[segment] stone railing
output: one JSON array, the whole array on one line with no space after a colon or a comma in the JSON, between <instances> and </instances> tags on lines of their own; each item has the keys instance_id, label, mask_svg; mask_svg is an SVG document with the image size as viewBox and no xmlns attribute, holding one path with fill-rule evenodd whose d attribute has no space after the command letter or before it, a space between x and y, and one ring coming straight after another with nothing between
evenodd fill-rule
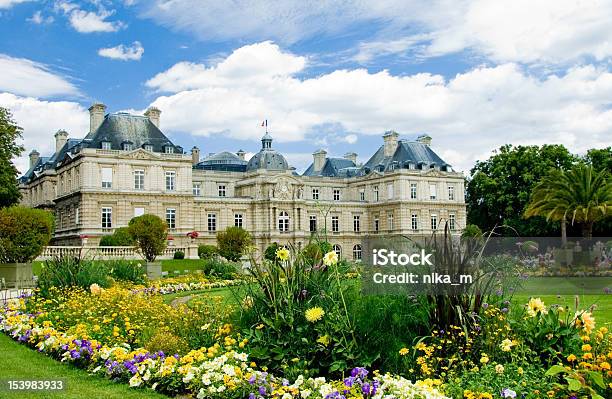
<instances>
[{"instance_id":1,"label":"stone railing","mask_svg":"<svg viewBox=\"0 0 612 399\"><path fill-rule=\"evenodd\" d=\"M74 256L84 258L107 259L144 259L136 247L124 246L117 246L113 247L109 246L47 246L36 260L46 260L63 256ZM163 254L158 257L158 259L173 259L175 251L182 251L185 255L185 259L197 259L197 246L193 245L187 246L169 246L164 250Z\"/></svg>"}]
</instances>

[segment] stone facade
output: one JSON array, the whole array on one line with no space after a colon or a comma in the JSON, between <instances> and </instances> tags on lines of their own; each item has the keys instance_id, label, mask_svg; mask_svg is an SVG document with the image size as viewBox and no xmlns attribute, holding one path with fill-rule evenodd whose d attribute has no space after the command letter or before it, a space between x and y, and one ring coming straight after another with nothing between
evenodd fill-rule
<instances>
[{"instance_id":1,"label":"stone facade","mask_svg":"<svg viewBox=\"0 0 612 399\"><path fill-rule=\"evenodd\" d=\"M199 231L198 243L215 244L216 232L235 225L243 227L253 235L257 247L262 251L272 242L302 246L308 243L314 231L326 232L327 238L345 258L359 258L362 239L368 235L429 235L436 229L442 229L447 221L457 233L466 225L463 175L454 171L429 149L431 139L427 135L418 142L401 142L395 132L387 133L379 151L364 165L355 165L356 155L351 153L342 158L327 158L324 151L315 151L313 163L303 175L298 175L272 147L272 138L266 133L257 160L246 165L243 151L199 160L199 150L194 147L191 154L184 154L180 147L141 135L117 138L104 131L106 119L124 118L116 123L130 131L140 124L150 130L159 127L161 111L154 109L147 113L152 120L143 121L141 116L110 114L101 122L99 116L101 104L92 106L92 131L82 140L68 140L61 134L56 139L65 140L52 157L34 159L30 169L21 179L22 205L53 209L56 217L54 245L80 245L86 236L88 245L96 245L101 237L119 227L126 226L132 217L145 213L154 213L168 222L173 242L181 245L189 241L187 232ZM429 163L434 155L437 162Z\"/></svg>"}]
</instances>

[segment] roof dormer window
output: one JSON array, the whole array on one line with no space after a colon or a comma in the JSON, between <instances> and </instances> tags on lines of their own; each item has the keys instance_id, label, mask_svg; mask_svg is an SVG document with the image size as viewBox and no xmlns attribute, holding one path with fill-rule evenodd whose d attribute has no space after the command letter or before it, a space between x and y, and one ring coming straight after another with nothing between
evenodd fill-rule
<instances>
[{"instance_id":1,"label":"roof dormer window","mask_svg":"<svg viewBox=\"0 0 612 399\"><path fill-rule=\"evenodd\" d=\"M153 152L153 145L151 144L144 144L143 147L144 150L151 152Z\"/></svg>"},{"instance_id":2,"label":"roof dormer window","mask_svg":"<svg viewBox=\"0 0 612 399\"><path fill-rule=\"evenodd\" d=\"M125 151L132 151L133 149L133 143L130 141L124 141L122 144L122 149Z\"/></svg>"},{"instance_id":3,"label":"roof dormer window","mask_svg":"<svg viewBox=\"0 0 612 399\"><path fill-rule=\"evenodd\" d=\"M170 154L174 153L174 147L170 145L166 145L165 147L164 145L164 151L166 154Z\"/></svg>"},{"instance_id":4,"label":"roof dormer window","mask_svg":"<svg viewBox=\"0 0 612 399\"><path fill-rule=\"evenodd\" d=\"M102 141L101 144L101 149L106 150L111 150L111 142L109 141Z\"/></svg>"}]
</instances>

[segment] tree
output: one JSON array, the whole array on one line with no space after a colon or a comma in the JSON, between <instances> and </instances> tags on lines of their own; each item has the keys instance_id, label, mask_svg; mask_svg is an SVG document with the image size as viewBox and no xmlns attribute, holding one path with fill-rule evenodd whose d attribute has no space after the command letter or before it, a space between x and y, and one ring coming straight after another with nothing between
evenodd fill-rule
<instances>
[{"instance_id":1,"label":"tree","mask_svg":"<svg viewBox=\"0 0 612 399\"><path fill-rule=\"evenodd\" d=\"M467 200L468 224L475 224L485 231L490 231L496 226L506 225L512 228L500 230L501 234L506 232L510 235L518 234L524 236L543 236L557 234L559 226L543 218L536 218L524 219L523 215L529 200L533 188L541 178L545 176L551 169L568 169L577 160L563 145L523 146L504 145L485 161L477 162L467 183Z\"/></svg>"},{"instance_id":2,"label":"tree","mask_svg":"<svg viewBox=\"0 0 612 399\"><path fill-rule=\"evenodd\" d=\"M612 173L612 147L608 147L601 149L592 149L588 150L584 160L588 163L592 165L595 171L607 171L608 173Z\"/></svg>"},{"instance_id":3,"label":"tree","mask_svg":"<svg viewBox=\"0 0 612 399\"><path fill-rule=\"evenodd\" d=\"M154 262L157 256L163 253L166 247L167 235L167 224L160 217L150 214L145 214L131 219L128 225L129 232L134 241L141 251L147 262Z\"/></svg>"},{"instance_id":4,"label":"tree","mask_svg":"<svg viewBox=\"0 0 612 399\"><path fill-rule=\"evenodd\" d=\"M134 246L134 241L127 227L121 227L114 230L113 235L104 235L100 241L100 246Z\"/></svg>"},{"instance_id":5,"label":"tree","mask_svg":"<svg viewBox=\"0 0 612 399\"><path fill-rule=\"evenodd\" d=\"M53 217L49 212L42 210L16 206L7 208L0 209L0 263L28 263L41 254L45 246L49 243L53 229Z\"/></svg>"},{"instance_id":6,"label":"tree","mask_svg":"<svg viewBox=\"0 0 612 399\"><path fill-rule=\"evenodd\" d=\"M0 107L0 208L10 206L17 203L21 197L18 186L17 179L19 173L12 161L13 158L20 156L24 150L23 146L17 144L17 140L22 138L22 128L16 125L9 110Z\"/></svg>"},{"instance_id":7,"label":"tree","mask_svg":"<svg viewBox=\"0 0 612 399\"><path fill-rule=\"evenodd\" d=\"M536 185L525 213L525 217L542 216L549 220L561 220L581 224L584 238L591 238L594 223L612 215L612 181L605 170L597 172L592 165L586 165L581 163L575 165L567 171L559 170L553 170Z\"/></svg>"},{"instance_id":8,"label":"tree","mask_svg":"<svg viewBox=\"0 0 612 399\"><path fill-rule=\"evenodd\" d=\"M245 230L239 227L230 226L225 231L217 232L217 244L220 255L231 261L238 261L241 257L249 245L251 245L252 241L251 235Z\"/></svg>"}]
</instances>

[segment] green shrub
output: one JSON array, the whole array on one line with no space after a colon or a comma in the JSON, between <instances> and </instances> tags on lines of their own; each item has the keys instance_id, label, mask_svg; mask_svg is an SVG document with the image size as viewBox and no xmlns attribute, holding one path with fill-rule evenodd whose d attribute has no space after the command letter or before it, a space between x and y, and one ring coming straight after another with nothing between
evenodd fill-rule
<instances>
[{"instance_id":1,"label":"green shrub","mask_svg":"<svg viewBox=\"0 0 612 399\"><path fill-rule=\"evenodd\" d=\"M141 251L143 255L148 262L154 262L158 255L162 254L167 244L167 224L157 216L150 214L146 214L141 216L131 219L128 226L129 232L134 241Z\"/></svg>"},{"instance_id":2,"label":"green shrub","mask_svg":"<svg viewBox=\"0 0 612 399\"><path fill-rule=\"evenodd\" d=\"M189 343L184 339L166 330L160 330L153 334L147 342L145 348L151 352L157 352L161 351L168 355L181 354L186 354L189 350Z\"/></svg>"},{"instance_id":3,"label":"green shrub","mask_svg":"<svg viewBox=\"0 0 612 399\"><path fill-rule=\"evenodd\" d=\"M147 280L146 277L146 272L143 266L139 263L134 261L121 260L105 261L107 267L110 271L110 274L115 280L128 281L138 284L145 284Z\"/></svg>"},{"instance_id":4,"label":"green shrub","mask_svg":"<svg viewBox=\"0 0 612 399\"><path fill-rule=\"evenodd\" d=\"M29 263L42 253L45 246L49 243L53 229L53 216L47 211L22 207L11 207L0 210L0 263Z\"/></svg>"},{"instance_id":5,"label":"green shrub","mask_svg":"<svg viewBox=\"0 0 612 399\"><path fill-rule=\"evenodd\" d=\"M111 282L108 277L109 269L105 263L91 260L85 260L78 257L64 256L45 261L45 262L38 279L38 285L43 295L47 295L51 287L57 287L61 288L66 287L79 286L87 290L93 283L97 284L101 287L109 287Z\"/></svg>"},{"instance_id":6,"label":"green shrub","mask_svg":"<svg viewBox=\"0 0 612 399\"><path fill-rule=\"evenodd\" d=\"M219 254L230 261L238 261L245 252L248 246L251 245L252 241L251 235L245 230L239 227L231 226L225 230L217 233L217 241Z\"/></svg>"},{"instance_id":7,"label":"green shrub","mask_svg":"<svg viewBox=\"0 0 612 399\"><path fill-rule=\"evenodd\" d=\"M131 246L135 245L134 240L130 234L128 227L121 227L116 229L112 235L104 235L100 241L100 246Z\"/></svg>"},{"instance_id":8,"label":"green shrub","mask_svg":"<svg viewBox=\"0 0 612 399\"><path fill-rule=\"evenodd\" d=\"M234 278L237 271L236 265L234 263L226 262L220 260L214 259L205 259L203 265L203 271L206 276L215 277L222 279L230 279Z\"/></svg>"},{"instance_id":9,"label":"green shrub","mask_svg":"<svg viewBox=\"0 0 612 399\"><path fill-rule=\"evenodd\" d=\"M173 259L177 260L181 260L185 258L185 254L184 252L179 250L174 252Z\"/></svg>"},{"instance_id":10,"label":"green shrub","mask_svg":"<svg viewBox=\"0 0 612 399\"><path fill-rule=\"evenodd\" d=\"M308 263L312 265L321 264L324 255L332 250L332 246L329 242L325 241L318 241L316 242L312 242L305 246L302 252L305 259Z\"/></svg>"},{"instance_id":11,"label":"green shrub","mask_svg":"<svg viewBox=\"0 0 612 399\"><path fill-rule=\"evenodd\" d=\"M276 251L281 247L278 243L274 242L273 241L266 249L264 253L264 259L269 261L272 262L276 262L277 260Z\"/></svg>"},{"instance_id":12,"label":"green shrub","mask_svg":"<svg viewBox=\"0 0 612 399\"><path fill-rule=\"evenodd\" d=\"M216 246L212 245L199 245L198 248L198 255L200 259L210 259L218 255L218 251Z\"/></svg>"}]
</instances>

